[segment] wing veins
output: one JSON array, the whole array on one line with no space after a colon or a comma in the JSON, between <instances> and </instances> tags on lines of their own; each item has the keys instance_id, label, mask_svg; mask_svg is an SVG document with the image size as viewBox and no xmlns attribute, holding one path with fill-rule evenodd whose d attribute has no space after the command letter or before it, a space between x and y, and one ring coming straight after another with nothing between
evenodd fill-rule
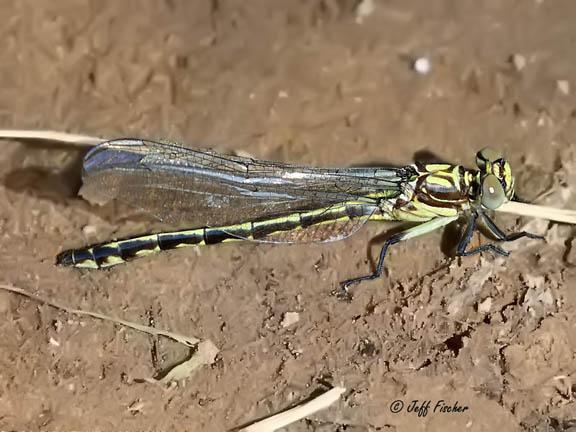
<instances>
[{"instance_id":1,"label":"wing veins","mask_svg":"<svg viewBox=\"0 0 576 432\"><path fill-rule=\"evenodd\" d=\"M85 158L83 195L90 199L92 195L98 201L120 199L165 221L188 221L205 225L216 226L221 223L239 222L259 217L324 207L347 201L356 201L376 206L377 200L368 196L373 190L399 194L406 180L402 168L389 168L390 175L386 174L386 168L378 168L383 175L379 177L369 175L376 168L346 168L342 169L316 168L256 160L249 158L222 155L211 151L201 151L148 141L127 139L106 142L93 149ZM235 216L235 207L243 207Z\"/></svg>"}]
</instances>

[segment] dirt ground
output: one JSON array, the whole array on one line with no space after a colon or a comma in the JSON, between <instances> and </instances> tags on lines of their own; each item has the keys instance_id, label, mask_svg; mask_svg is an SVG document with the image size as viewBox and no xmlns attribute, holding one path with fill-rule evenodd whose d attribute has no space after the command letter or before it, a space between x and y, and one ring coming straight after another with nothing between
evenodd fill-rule
<instances>
[{"instance_id":1,"label":"dirt ground","mask_svg":"<svg viewBox=\"0 0 576 432\"><path fill-rule=\"evenodd\" d=\"M571 228L550 224L537 225L548 242L519 241L508 261L487 256L453 259L451 233L436 233L392 248L386 277L359 286L350 304L329 296L339 281L368 272L388 227L373 224L345 241L330 244L285 246L238 244L166 253L103 272L54 267L54 256L64 249L151 230L147 224L114 207L96 208L78 198L80 149L5 141L0 152L0 284L17 286L60 303L213 341L221 351L216 362L177 386L167 388L138 380L158 373L188 354L179 344L93 319L72 315L16 295L0 291L0 430L164 430L227 431L291 406L337 384L347 388L341 402L290 427L286 431L387 431L576 430L576 275ZM489 144L506 152L518 177L518 194L529 201L551 187L569 194L576 122L575 2L569 0L401 1L295 0L291 1L3 0L0 5L0 128L52 129L108 137L132 136L170 139L191 146L240 151L262 158L320 165L403 164L427 150L446 160L472 165L475 151ZM433 70L421 76L410 67L412 58L429 57ZM469 408L459 413L432 412L440 400ZM508 230L528 221L496 216ZM299 312L299 322L284 327L287 312ZM407 410L414 400L430 411ZM390 411L397 399L405 405L398 414Z\"/></svg>"}]
</instances>

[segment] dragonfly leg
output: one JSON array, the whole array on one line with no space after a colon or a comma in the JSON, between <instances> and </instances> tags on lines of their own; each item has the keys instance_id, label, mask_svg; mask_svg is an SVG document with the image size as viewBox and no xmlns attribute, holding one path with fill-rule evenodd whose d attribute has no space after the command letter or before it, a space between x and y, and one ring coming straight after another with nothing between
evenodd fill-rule
<instances>
[{"instance_id":1,"label":"dragonfly leg","mask_svg":"<svg viewBox=\"0 0 576 432\"><path fill-rule=\"evenodd\" d=\"M470 250L466 250L470 242L476 228L477 224L478 215L475 211L469 218L467 226L461 239L457 247L457 256L469 256L484 252L490 251L496 255L508 256L509 252L498 246L493 244L485 244L477 247Z\"/></svg>"},{"instance_id":2,"label":"dragonfly leg","mask_svg":"<svg viewBox=\"0 0 576 432\"><path fill-rule=\"evenodd\" d=\"M498 239L502 241L514 241L521 238L526 237L532 239L546 240L543 236L536 234L524 231L508 234L504 233L495 223L489 216L482 212L482 218L490 232Z\"/></svg>"},{"instance_id":3,"label":"dragonfly leg","mask_svg":"<svg viewBox=\"0 0 576 432\"><path fill-rule=\"evenodd\" d=\"M459 216L451 216L449 217L439 217L409 228L399 233L392 235L383 245L379 255L379 259L374 272L370 274L347 280L340 283L340 288L335 293L340 299L350 300L349 286L350 287L364 281L376 279L382 275L384 267L384 261L389 247L394 244L425 234L440 228L456 220Z\"/></svg>"},{"instance_id":4,"label":"dragonfly leg","mask_svg":"<svg viewBox=\"0 0 576 432\"><path fill-rule=\"evenodd\" d=\"M379 258L375 271L371 274L358 277L341 282L339 289L335 294L341 299L346 300L350 300L351 298L349 291L349 287L357 284L363 281L375 279L381 276L384 266L384 260L389 246L402 241L402 233L398 233L390 237L385 243L380 251Z\"/></svg>"},{"instance_id":5,"label":"dragonfly leg","mask_svg":"<svg viewBox=\"0 0 576 432\"><path fill-rule=\"evenodd\" d=\"M459 244L458 243L457 255L462 256L468 256L483 252L489 251L495 254L505 256L509 256L509 252L498 246L493 244L485 244L467 251L466 251L476 226L478 214L474 212L469 221L466 230ZM533 239L545 240L543 236L531 233L525 231L509 234L504 233L486 213L480 213L486 227L493 236L502 241L513 241L525 237Z\"/></svg>"}]
</instances>

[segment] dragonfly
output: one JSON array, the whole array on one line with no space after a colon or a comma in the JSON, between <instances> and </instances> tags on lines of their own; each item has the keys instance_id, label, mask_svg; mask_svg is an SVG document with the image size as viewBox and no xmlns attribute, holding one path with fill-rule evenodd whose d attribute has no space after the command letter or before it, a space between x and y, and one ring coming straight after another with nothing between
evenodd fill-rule
<instances>
[{"instance_id":1,"label":"dragonfly","mask_svg":"<svg viewBox=\"0 0 576 432\"><path fill-rule=\"evenodd\" d=\"M196 150L169 143L138 139L117 139L102 143L90 150L84 157L81 194L90 201L102 203L115 199L144 211L169 224L185 224L189 229L143 235L60 252L56 264L80 268L103 269L166 250L239 241L283 243L329 242L344 239L355 233L369 221L401 221L410 223L407 228L388 237L381 249L377 263L372 272L340 282L337 295L349 299L349 288L361 282L378 278L383 274L385 258L390 246L431 232L461 219L467 223L455 252L459 256L469 256L484 252L508 256L508 252L496 243L487 243L472 248L468 246L479 223L488 237L504 242L525 238L544 239L539 235L523 231L506 234L487 214L514 198L514 178L510 164L498 150L487 147L476 154L476 169L466 169L462 165L418 162L401 167L367 167L321 168L259 160L253 158L221 154L211 150Z\"/></svg>"}]
</instances>

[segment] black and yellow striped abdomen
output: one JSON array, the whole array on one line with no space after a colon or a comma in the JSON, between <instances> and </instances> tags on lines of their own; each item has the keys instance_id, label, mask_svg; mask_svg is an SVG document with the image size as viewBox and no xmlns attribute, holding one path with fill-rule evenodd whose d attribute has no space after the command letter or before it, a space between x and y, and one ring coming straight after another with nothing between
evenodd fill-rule
<instances>
[{"instance_id":1,"label":"black and yellow striped abdomen","mask_svg":"<svg viewBox=\"0 0 576 432\"><path fill-rule=\"evenodd\" d=\"M57 258L58 265L97 269L109 267L166 250L177 249L190 246L202 246L227 242L248 240L287 243L312 241L316 242L336 240L346 237L354 232L375 214L376 207L356 202L349 202L321 209L300 212L268 219L221 227L207 227L139 236L130 239L114 241L81 249L70 250L60 253ZM383 216L379 215L378 219L387 219Z\"/></svg>"}]
</instances>

